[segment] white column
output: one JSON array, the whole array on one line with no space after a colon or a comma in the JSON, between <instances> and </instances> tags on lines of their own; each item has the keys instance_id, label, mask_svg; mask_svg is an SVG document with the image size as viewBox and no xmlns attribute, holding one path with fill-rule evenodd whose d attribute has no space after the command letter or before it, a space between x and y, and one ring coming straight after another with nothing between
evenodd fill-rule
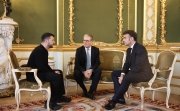
<instances>
[{"instance_id":1,"label":"white column","mask_svg":"<svg viewBox=\"0 0 180 111\"><path fill-rule=\"evenodd\" d=\"M12 93L12 85L13 87L12 82L11 69L8 59L8 52L12 47L13 36L14 34L15 26L18 25L17 23L13 21L13 19L6 17L1 20L0 21L0 97L7 96L11 95Z\"/></svg>"}]
</instances>

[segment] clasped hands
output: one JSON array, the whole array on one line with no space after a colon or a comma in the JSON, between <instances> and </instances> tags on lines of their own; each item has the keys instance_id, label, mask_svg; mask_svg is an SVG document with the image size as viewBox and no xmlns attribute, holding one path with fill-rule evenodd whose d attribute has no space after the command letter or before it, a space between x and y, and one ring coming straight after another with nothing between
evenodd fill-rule
<instances>
[{"instance_id":1,"label":"clasped hands","mask_svg":"<svg viewBox=\"0 0 180 111\"><path fill-rule=\"evenodd\" d=\"M85 78L90 79L90 78L92 74L92 69L89 69L83 72L83 73L85 77Z\"/></svg>"}]
</instances>

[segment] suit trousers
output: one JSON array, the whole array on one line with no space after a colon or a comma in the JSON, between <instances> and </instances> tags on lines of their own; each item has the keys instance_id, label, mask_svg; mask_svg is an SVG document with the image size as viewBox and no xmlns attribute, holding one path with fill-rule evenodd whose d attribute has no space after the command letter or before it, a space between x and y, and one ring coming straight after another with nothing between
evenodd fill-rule
<instances>
[{"instance_id":1,"label":"suit trousers","mask_svg":"<svg viewBox=\"0 0 180 111\"><path fill-rule=\"evenodd\" d=\"M113 97L112 96L112 100L117 101L120 99L124 99L124 95L128 89L130 84L134 81L133 78L129 77L128 75L124 76L123 80L122 80L121 84L119 84L118 77L122 76L121 75L121 70L116 70L112 72L112 78L114 83L114 87L115 93Z\"/></svg>"},{"instance_id":2,"label":"suit trousers","mask_svg":"<svg viewBox=\"0 0 180 111\"><path fill-rule=\"evenodd\" d=\"M62 95L66 94L65 93L64 83L63 76L63 75L62 71L58 70L60 71L60 74L57 74L53 72L39 73L39 78L43 81L50 82L51 93L51 97L50 102L55 103L56 103L58 99L62 97Z\"/></svg>"},{"instance_id":3,"label":"suit trousers","mask_svg":"<svg viewBox=\"0 0 180 111\"><path fill-rule=\"evenodd\" d=\"M99 68L95 68L97 69L93 70L93 72L91 76L92 81L89 91L90 94L92 94L96 91L97 87L98 84L101 76L101 69ZM85 78L83 73L79 70L75 70L74 73L74 78L81 88L82 88L83 92L83 93L87 93L87 89L86 88L83 81L84 81Z\"/></svg>"}]
</instances>

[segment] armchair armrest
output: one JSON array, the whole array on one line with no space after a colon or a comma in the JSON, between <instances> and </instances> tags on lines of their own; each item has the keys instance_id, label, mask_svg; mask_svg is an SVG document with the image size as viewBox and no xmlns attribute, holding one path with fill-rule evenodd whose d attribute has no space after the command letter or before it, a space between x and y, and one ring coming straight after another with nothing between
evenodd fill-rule
<instances>
[{"instance_id":1,"label":"armchair armrest","mask_svg":"<svg viewBox=\"0 0 180 111\"><path fill-rule=\"evenodd\" d=\"M37 73L37 69L24 70L18 69L12 69L13 75L15 79L16 77L15 84L18 84L15 86L19 86L18 81L16 81L17 79L15 73L18 72L33 72L34 76L35 79L40 89L41 87L42 89L42 83L40 79L38 78Z\"/></svg>"}]
</instances>

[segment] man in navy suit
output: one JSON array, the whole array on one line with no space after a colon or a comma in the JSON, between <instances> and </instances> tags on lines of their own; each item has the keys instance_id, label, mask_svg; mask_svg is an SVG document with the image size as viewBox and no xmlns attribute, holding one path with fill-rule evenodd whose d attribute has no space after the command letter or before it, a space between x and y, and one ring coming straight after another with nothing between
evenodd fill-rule
<instances>
[{"instance_id":1,"label":"man in navy suit","mask_svg":"<svg viewBox=\"0 0 180 111\"><path fill-rule=\"evenodd\" d=\"M150 64L149 63L148 56L146 48L142 45L136 42L137 38L137 33L132 30L128 30L123 33L124 38L123 39L124 44L129 47L126 52L127 53L125 62L122 70L116 70L112 72L112 78L114 83L114 87L115 93L111 100L105 106L106 109L110 110L114 108L116 104L116 103L125 104L124 94L125 94L128 89L130 84L132 83L145 82L149 81L153 76Z\"/></svg>"},{"instance_id":2,"label":"man in navy suit","mask_svg":"<svg viewBox=\"0 0 180 111\"><path fill-rule=\"evenodd\" d=\"M96 92L97 86L98 85L101 75L101 69L99 67L100 63L99 52L99 48L92 46L92 44L93 36L89 34L85 34L83 38L83 43L84 45L78 48L77 47L76 53L75 60L74 77L77 82L82 89L83 91L83 95L88 98L93 99L95 99L94 94L95 90ZM92 79L92 83L89 90L88 92L83 82L84 80L85 79Z\"/></svg>"}]
</instances>

